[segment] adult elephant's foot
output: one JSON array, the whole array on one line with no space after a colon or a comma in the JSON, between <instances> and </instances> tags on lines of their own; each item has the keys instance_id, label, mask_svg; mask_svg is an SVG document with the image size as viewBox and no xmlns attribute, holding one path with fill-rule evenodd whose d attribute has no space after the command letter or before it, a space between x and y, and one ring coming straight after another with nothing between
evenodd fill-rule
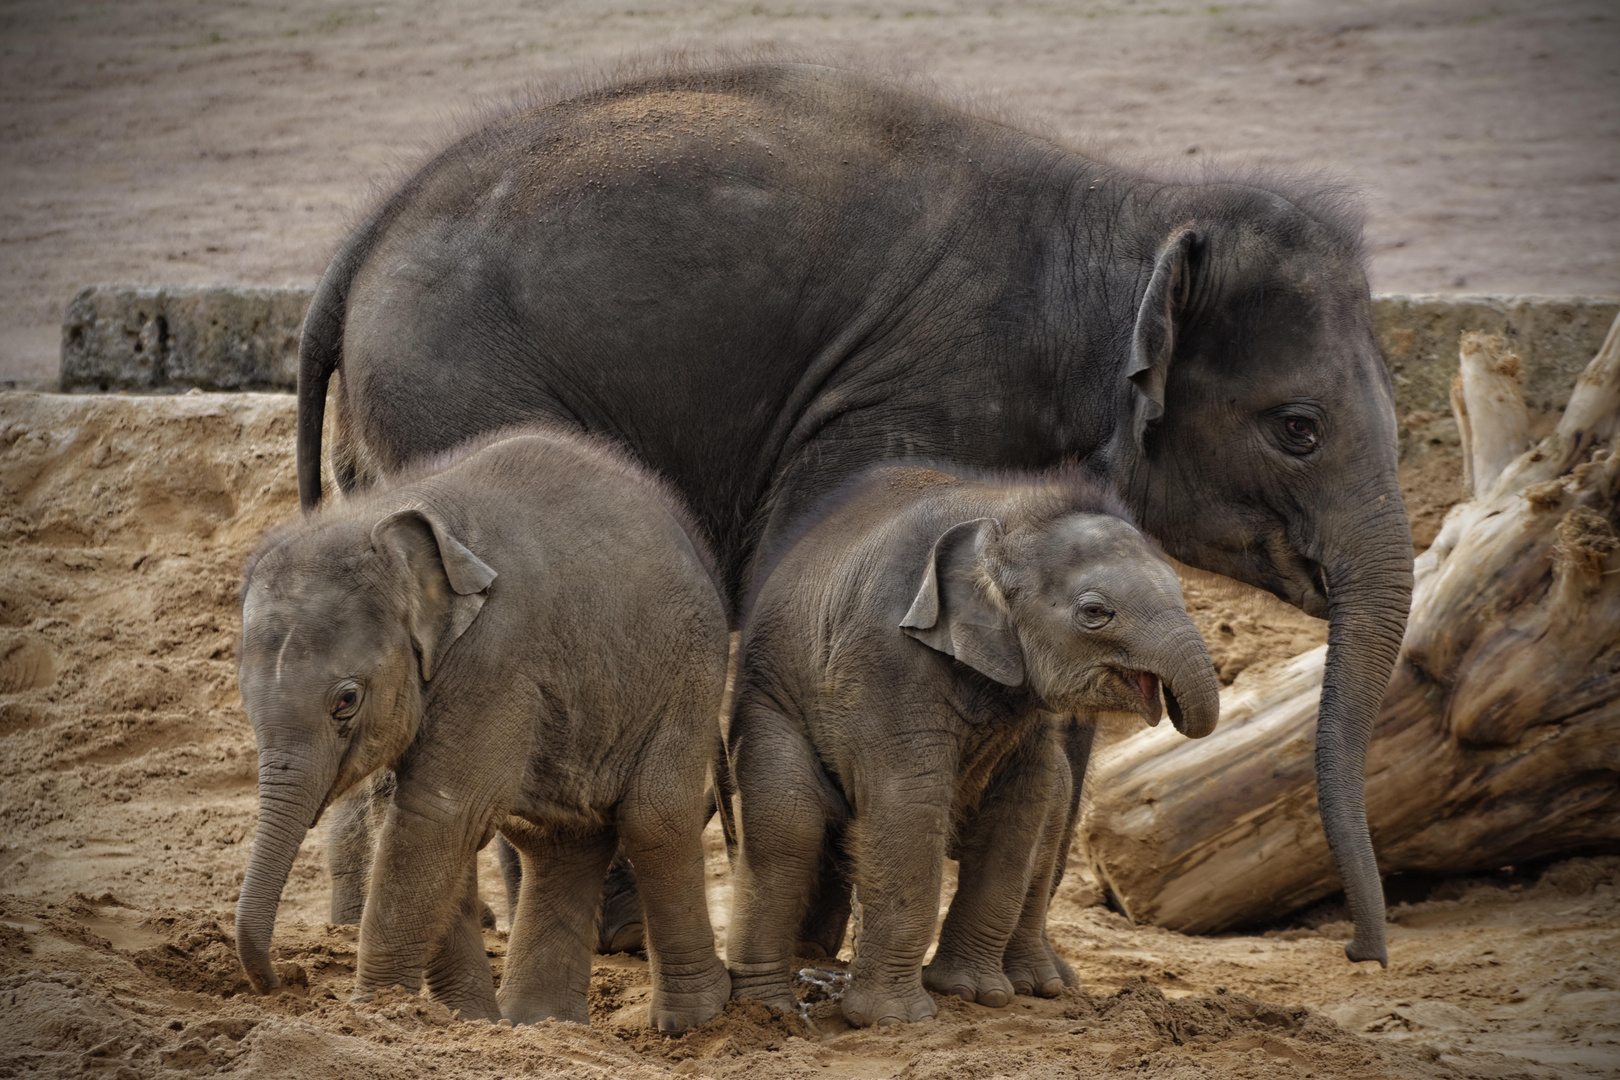
<instances>
[{"instance_id":1,"label":"adult elephant's foot","mask_svg":"<svg viewBox=\"0 0 1620 1080\"><path fill-rule=\"evenodd\" d=\"M645 931L637 877L621 850L615 856L604 881L598 914L596 953L601 954L642 951L645 947Z\"/></svg>"},{"instance_id":2,"label":"adult elephant's foot","mask_svg":"<svg viewBox=\"0 0 1620 1080\"><path fill-rule=\"evenodd\" d=\"M1075 977L1071 968L1051 948L1044 935L1015 936L1008 945L1003 962L1003 971L1016 994L1048 998L1057 996L1065 986L1075 986Z\"/></svg>"},{"instance_id":3,"label":"adult elephant's foot","mask_svg":"<svg viewBox=\"0 0 1620 1080\"><path fill-rule=\"evenodd\" d=\"M787 969L780 965L738 965L730 967L730 998L737 1000L754 1000L787 1012L796 1011L798 1004Z\"/></svg>"},{"instance_id":4,"label":"adult elephant's foot","mask_svg":"<svg viewBox=\"0 0 1620 1080\"><path fill-rule=\"evenodd\" d=\"M825 883L815 897L802 922L795 947L795 955L809 959L822 959L836 957L844 942L851 909L847 887L840 889Z\"/></svg>"},{"instance_id":5,"label":"adult elephant's foot","mask_svg":"<svg viewBox=\"0 0 1620 1080\"><path fill-rule=\"evenodd\" d=\"M948 955L942 948L933 961L923 969L923 985L937 993L953 995L988 1007L999 1008L1009 1004L1013 995L1013 986L999 964L977 963L970 958Z\"/></svg>"},{"instance_id":6,"label":"adult elephant's foot","mask_svg":"<svg viewBox=\"0 0 1620 1080\"><path fill-rule=\"evenodd\" d=\"M830 952L828 941L801 940L795 944L795 956L807 959L828 959L836 956L836 946Z\"/></svg>"},{"instance_id":7,"label":"adult elephant's foot","mask_svg":"<svg viewBox=\"0 0 1620 1080\"><path fill-rule=\"evenodd\" d=\"M509 1019L515 1024L534 1024L550 1019L589 1025L589 1013L586 995L565 990L552 994L508 995L498 995L500 1013L503 1018Z\"/></svg>"},{"instance_id":8,"label":"adult elephant's foot","mask_svg":"<svg viewBox=\"0 0 1620 1080\"><path fill-rule=\"evenodd\" d=\"M678 970L662 969L654 985L649 1008L649 1020L658 1031L668 1034L677 1034L703 1023L717 1015L732 995L732 981L727 969L719 959L712 955L699 964L684 966Z\"/></svg>"},{"instance_id":9,"label":"adult elephant's foot","mask_svg":"<svg viewBox=\"0 0 1620 1080\"><path fill-rule=\"evenodd\" d=\"M937 1005L919 981L908 986L876 985L857 976L851 983L841 1000L842 1015L855 1027L884 1026L928 1020L937 1014Z\"/></svg>"}]
</instances>

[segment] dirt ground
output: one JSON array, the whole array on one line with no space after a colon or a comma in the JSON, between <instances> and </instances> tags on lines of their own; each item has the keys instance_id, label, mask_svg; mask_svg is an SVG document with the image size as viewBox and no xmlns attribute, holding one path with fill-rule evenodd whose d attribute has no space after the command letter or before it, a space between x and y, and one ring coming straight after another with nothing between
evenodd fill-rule
<instances>
[{"instance_id":1,"label":"dirt ground","mask_svg":"<svg viewBox=\"0 0 1620 1080\"><path fill-rule=\"evenodd\" d=\"M524 84L674 46L753 45L930 72L946 85L999 100L1054 135L1113 159L1195 163L1211 160L1329 169L1362 183L1370 197L1371 280L1376 291L1620 294L1620 16L1611 0L1341 0L1265 0L1212 4L1164 0L968 3L950 0L678 0L649 4L595 0L365 0L219 4L185 0L17 0L0 7L0 381L41 387L55 377L63 306L86 283L312 284L376 183L387 183L482 102L502 101Z\"/></svg>"},{"instance_id":2,"label":"dirt ground","mask_svg":"<svg viewBox=\"0 0 1620 1080\"><path fill-rule=\"evenodd\" d=\"M632 957L601 958L592 981L592 1028L547 1023L515 1030L457 1021L426 1000L399 996L366 1006L350 1005L357 928L329 926L321 829L311 835L290 878L274 948L290 988L269 999L251 994L234 956L231 924L255 819L255 751L234 683L239 573L262 530L296 512L290 396L73 397L10 392L0 398L0 932L0 1076L432 1076L729 1077L1048 1077L1118 1073L1158 1077L1528 1077L1613 1075L1620 1066L1620 858L1578 859L1475 879L1391 882L1391 969L1347 964L1339 948L1350 927L1332 901L1254 933L1195 938L1127 923L1077 877L1065 882L1052 912L1053 942L1078 970L1082 986L1052 1001L1021 998L1002 1011L946 1000L936 1021L902 1030L848 1031L829 1002L810 1006L814 1033L796 1019L735 1003L717 1020L677 1040L645 1028L646 964ZM1232 584L1189 578L1189 602L1226 678L1252 673L1322 641L1322 624ZM728 900L723 848L711 834L711 906L722 941ZM485 898L505 914L486 851ZM506 934L491 931L485 940L499 970Z\"/></svg>"}]
</instances>

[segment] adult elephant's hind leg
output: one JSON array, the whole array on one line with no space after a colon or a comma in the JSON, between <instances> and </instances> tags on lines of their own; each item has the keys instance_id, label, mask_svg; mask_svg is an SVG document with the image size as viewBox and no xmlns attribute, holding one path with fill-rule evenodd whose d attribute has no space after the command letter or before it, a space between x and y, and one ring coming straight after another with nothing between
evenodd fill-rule
<instances>
[{"instance_id":1,"label":"adult elephant's hind leg","mask_svg":"<svg viewBox=\"0 0 1620 1080\"><path fill-rule=\"evenodd\" d=\"M510 819L501 829L521 855L522 878L503 979L497 996L502 1016L518 1023L535 1023L549 1018L586 1024L590 1021L587 1002L595 928L595 910L603 875L616 847L612 828L559 834Z\"/></svg>"}]
</instances>

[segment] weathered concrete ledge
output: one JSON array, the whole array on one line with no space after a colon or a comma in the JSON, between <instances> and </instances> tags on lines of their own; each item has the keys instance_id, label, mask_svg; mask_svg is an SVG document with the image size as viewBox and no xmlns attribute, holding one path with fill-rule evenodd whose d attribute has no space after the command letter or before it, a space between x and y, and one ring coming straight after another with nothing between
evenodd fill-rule
<instances>
[{"instance_id":1,"label":"weathered concrete ledge","mask_svg":"<svg viewBox=\"0 0 1620 1080\"><path fill-rule=\"evenodd\" d=\"M1577 378L1597 353L1620 308L1620 301L1612 298L1527 296L1446 296L1420 295L1383 295L1374 298L1375 328L1394 382L1398 409L1403 414L1422 409L1449 416L1451 380L1458 371L1458 338L1464 330L1503 334L1524 365L1526 403L1533 409L1561 409L1569 397Z\"/></svg>"},{"instance_id":2,"label":"weathered concrete ledge","mask_svg":"<svg viewBox=\"0 0 1620 1080\"><path fill-rule=\"evenodd\" d=\"M195 387L207 390L292 390L296 384L296 353L301 321L313 290L304 288L156 287L94 286L81 291L67 307L62 338L61 387L64 391L180 392ZM1457 340L1464 329L1503 333L1526 366L1526 399L1532 408L1557 408L1567 399L1576 378L1597 351L1620 306L1620 300L1583 297L1383 295L1374 300L1376 330L1395 382L1399 412L1449 413L1449 388L1457 367Z\"/></svg>"},{"instance_id":3,"label":"weathered concrete ledge","mask_svg":"<svg viewBox=\"0 0 1620 1080\"><path fill-rule=\"evenodd\" d=\"M79 292L67 306L63 325L60 374L62 391L182 392L192 388L223 391L290 390L296 387L298 346L301 324L313 290L294 288L92 286Z\"/></svg>"}]
</instances>

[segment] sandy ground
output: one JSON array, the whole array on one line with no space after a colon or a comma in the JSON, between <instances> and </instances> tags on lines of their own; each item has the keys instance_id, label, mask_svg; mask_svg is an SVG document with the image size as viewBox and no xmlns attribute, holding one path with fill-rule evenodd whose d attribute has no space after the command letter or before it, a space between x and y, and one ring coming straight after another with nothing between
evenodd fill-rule
<instances>
[{"instance_id":1,"label":"sandy ground","mask_svg":"<svg viewBox=\"0 0 1620 1080\"><path fill-rule=\"evenodd\" d=\"M456 1021L427 1000L397 997L366 1006L350 1005L357 929L325 924L328 894L320 829L307 842L287 888L274 949L290 988L268 999L249 992L232 949L232 916L255 819L255 753L234 680L239 572L263 529L295 513L290 396L74 397L0 393L0 1039L0 1076L298 1075L303 1077L514 1076L908 1077L1135 1075L1162 1077L1525 1077L1613 1075L1620 1066L1620 858L1580 859L1477 879L1391 882L1391 969L1344 962L1345 912L1330 901L1261 932L1201 938L1127 924L1077 878L1065 882L1053 910L1053 942L1078 970L1082 986L1053 1001L1020 998L1002 1011L946 1000L936 1021L898 1031L847 1031L830 1002L810 1007L815 1033L796 1020L735 1003L717 1020L677 1040L645 1028L646 965L633 957L601 958L592 983L593 1027L547 1024L514 1030ZM1189 579L1189 603L1226 677L1247 676L1321 640L1321 624L1233 585ZM711 909L723 941L728 890L721 842L711 834ZM486 851L485 895L497 913L505 910ZM485 941L499 971L506 935L491 931Z\"/></svg>"},{"instance_id":2,"label":"sandy ground","mask_svg":"<svg viewBox=\"0 0 1620 1080\"><path fill-rule=\"evenodd\" d=\"M1371 276L1375 290L1620 294L1620 18L1612 0L1342 0L1261 0L1214 4L1151 0L974 4L944 0L677 0L665 3L506 0L237 3L19 0L0 7L0 381L36 386L56 376L61 312L74 291L91 282L313 284L361 205L482 101L504 100L523 84L673 46L754 45L931 72L947 85L998 99L1054 135L1115 159L1195 163L1213 159L1329 169L1361 182L1371 199Z\"/></svg>"}]
</instances>

